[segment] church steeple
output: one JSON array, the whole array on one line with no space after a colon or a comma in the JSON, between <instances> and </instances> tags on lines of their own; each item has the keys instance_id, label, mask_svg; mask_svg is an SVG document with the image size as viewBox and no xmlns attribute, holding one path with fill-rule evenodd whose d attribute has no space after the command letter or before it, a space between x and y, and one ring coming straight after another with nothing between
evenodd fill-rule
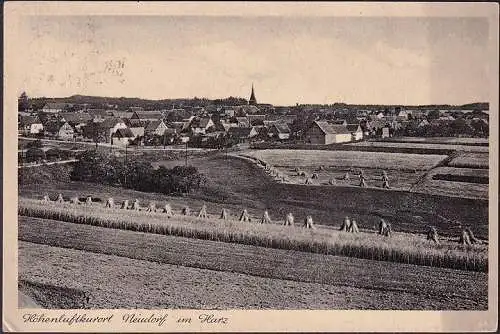
<instances>
[{"instance_id":1,"label":"church steeple","mask_svg":"<svg viewBox=\"0 0 500 334\"><path fill-rule=\"evenodd\" d=\"M256 105L257 103L254 91L254 87L252 82L252 86L251 95L249 101L248 100L249 105Z\"/></svg>"}]
</instances>

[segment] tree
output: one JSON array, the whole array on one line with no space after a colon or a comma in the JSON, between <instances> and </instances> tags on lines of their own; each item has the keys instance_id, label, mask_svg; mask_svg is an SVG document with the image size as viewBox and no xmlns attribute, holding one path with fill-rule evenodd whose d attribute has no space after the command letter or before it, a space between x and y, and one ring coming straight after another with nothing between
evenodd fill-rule
<instances>
[{"instance_id":1,"label":"tree","mask_svg":"<svg viewBox=\"0 0 500 334\"><path fill-rule=\"evenodd\" d=\"M431 110L427 115L427 120L434 120L439 118L440 117L440 113L439 110L435 109L433 110Z\"/></svg>"},{"instance_id":2,"label":"tree","mask_svg":"<svg viewBox=\"0 0 500 334\"><path fill-rule=\"evenodd\" d=\"M23 91L19 97L18 100L18 110L19 112L23 111L23 112L29 109L29 99L26 93L26 92Z\"/></svg>"}]
</instances>

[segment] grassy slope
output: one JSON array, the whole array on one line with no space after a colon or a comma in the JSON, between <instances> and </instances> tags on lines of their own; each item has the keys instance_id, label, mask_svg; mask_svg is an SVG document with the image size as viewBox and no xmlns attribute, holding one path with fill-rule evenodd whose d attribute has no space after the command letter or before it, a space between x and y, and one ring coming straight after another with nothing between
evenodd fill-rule
<instances>
[{"instance_id":1,"label":"grassy slope","mask_svg":"<svg viewBox=\"0 0 500 334\"><path fill-rule=\"evenodd\" d=\"M126 231L120 231L47 220L21 218L19 240L45 244L162 263L273 278L261 281L266 286L297 285L298 296L287 296L292 299L302 298L301 291L310 291L320 285L331 293L345 293L341 303L336 300L326 301L321 294L298 307L370 308L379 307L385 308L418 309L427 308L434 309L485 308L487 303L487 274L379 262L280 250L268 249L258 247L162 236ZM110 273L109 281L113 281L116 269L128 280L127 287L120 287L119 294L135 288L142 275L140 270L127 274L128 267L119 260L114 271L103 268L100 274L95 266L97 262L105 262L106 256L99 256L103 259L98 261L89 253L75 252L61 260L49 258L50 254L44 252L42 247L31 253L23 253L27 243L21 242L20 259L20 277L42 283L82 289L78 282L91 285L83 288L101 296L106 288L102 272ZM87 282L74 273L80 256L92 259L93 267L84 266L91 273L84 273ZM279 300L275 300L263 298L262 291L255 291L244 284L243 294L256 293L268 303L279 305L266 307L294 307L294 302L286 304ZM192 288L192 281L182 281L177 286L181 292ZM157 277L147 271L141 282L149 282ZM142 302L150 296L136 297L130 301ZM233 285L233 280L240 281L241 275L237 275L229 283L229 290ZM248 303L240 298L235 296L235 303ZM170 268L168 279L176 280ZM98 305L109 305L104 297ZM140 307L152 307L156 305L145 303ZM242 304L238 307L252 307L252 304ZM185 268L184 272L193 272L192 268ZM361 296L373 298L362 301ZM178 305L178 307L191 307L194 305ZM174 271L183 272L177 266ZM209 276L221 275L212 272ZM46 268L52 261L53 267ZM47 272L51 273L50 277L46 277ZM229 301L222 300L223 305Z\"/></svg>"},{"instance_id":2,"label":"grassy slope","mask_svg":"<svg viewBox=\"0 0 500 334\"><path fill-rule=\"evenodd\" d=\"M378 219L374 212L384 212L397 218L390 221L397 231L424 233L429 224L434 224L443 235L458 236L458 228L441 219L438 215L444 216L449 219L458 219L472 226L475 233L482 238L488 238L488 213L486 204L464 199L437 198L433 196L385 191L375 192L354 187L330 187L326 193L326 189L302 186L292 187L288 185L277 184L260 169L256 168L246 161L235 158L214 157L190 159L190 164L197 167L203 173L208 176L208 182L199 193L190 194L187 198L166 196L95 184L76 182L53 182L49 184L32 185L20 185L20 195L25 197L40 198L45 192L55 196L60 192L68 198L75 195L90 195L104 199L110 196L117 202L126 199L130 200L137 198L144 202L151 200L171 202L175 209L187 204L198 209L205 202L209 202L208 209L218 213L224 207L230 209L233 214L239 214L243 208L249 209L249 213L257 217L262 216L262 210L268 208L272 219L281 220L287 212L293 212L298 221L310 213L317 223L339 225L346 215L356 218L360 228L375 229ZM171 167L183 163L183 161L162 161L161 164Z\"/></svg>"}]
</instances>

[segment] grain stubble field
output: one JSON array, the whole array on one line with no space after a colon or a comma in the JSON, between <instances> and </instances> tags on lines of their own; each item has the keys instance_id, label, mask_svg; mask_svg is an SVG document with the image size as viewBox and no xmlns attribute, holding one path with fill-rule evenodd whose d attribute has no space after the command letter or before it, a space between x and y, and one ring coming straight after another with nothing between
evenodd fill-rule
<instances>
[{"instance_id":1,"label":"grain stubble field","mask_svg":"<svg viewBox=\"0 0 500 334\"><path fill-rule=\"evenodd\" d=\"M487 274L444 269L287 251L244 245L223 243L108 229L47 220L22 218L20 222L20 278L40 283L65 286L90 293L96 307L130 307L151 308L168 306L174 308L259 308L413 309L484 309L487 305ZM188 307L182 297L197 293L204 286L206 291L193 297ZM44 229L57 229L58 233L42 236L37 232ZM112 283L127 278L127 285ZM43 274L46 269L54 274L49 277ZM218 295L225 285L226 294ZM147 285L144 290L140 288L141 282ZM172 285L178 289L171 293Z\"/></svg>"}]
</instances>

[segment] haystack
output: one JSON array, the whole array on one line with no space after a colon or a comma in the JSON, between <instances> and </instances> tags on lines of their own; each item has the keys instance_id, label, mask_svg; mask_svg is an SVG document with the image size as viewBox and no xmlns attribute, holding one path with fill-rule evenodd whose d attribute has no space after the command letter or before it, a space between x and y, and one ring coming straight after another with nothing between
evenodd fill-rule
<instances>
[{"instance_id":1,"label":"haystack","mask_svg":"<svg viewBox=\"0 0 500 334\"><path fill-rule=\"evenodd\" d=\"M70 203L73 204L80 204L80 201L78 197L73 197L70 199Z\"/></svg>"},{"instance_id":2,"label":"haystack","mask_svg":"<svg viewBox=\"0 0 500 334\"><path fill-rule=\"evenodd\" d=\"M204 219L208 218L206 206L204 203L203 205L199 212L198 217L200 218L204 218Z\"/></svg>"},{"instance_id":3,"label":"haystack","mask_svg":"<svg viewBox=\"0 0 500 334\"><path fill-rule=\"evenodd\" d=\"M191 213L190 208L188 206L184 206L186 207L183 207L182 211L182 215L187 216L189 216Z\"/></svg>"},{"instance_id":4,"label":"haystack","mask_svg":"<svg viewBox=\"0 0 500 334\"><path fill-rule=\"evenodd\" d=\"M311 177L313 179L318 179L318 177L319 177L317 173L313 173Z\"/></svg>"},{"instance_id":5,"label":"haystack","mask_svg":"<svg viewBox=\"0 0 500 334\"><path fill-rule=\"evenodd\" d=\"M226 209L224 208L223 207L221 214L220 219L227 220L229 215Z\"/></svg>"},{"instance_id":6,"label":"haystack","mask_svg":"<svg viewBox=\"0 0 500 334\"><path fill-rule=\"evenodd\" d=\"M292 213L288 213L285 218L285 220L284 225L287 226L293 226L294 224L294 217Z\"/></svg>"},{"instance_id":7,"label":"haystack","mask_svg":"<svg viewBox=\"0 0 500 334\"><path fill-rule=\"evenodd\" d=\"M153 201L151 201L148 206L146 210L146 212L156 212L156 203Z\"/></svg>"},{"instance_id":8,"label":"haystack","mask_svg":"<svg viewBox=\"0 0 500 334\"><path fill-rule=\"evenodd\" d=\"M364 175L361 171L359 178L360 176L360 185L358 186L363 187L367 187L366 181L364 180L366 180Z\"/></svg>"},{"instance_id":9,"label":"haystack","mask_svg":"<svg viewBox=\"0 0 500 334\"><path fill-rule=\"evenodd\" d=\"M388 181L388 176L386 171L384 169L382 176L382 180L384 181Z\"/></svg>"},{"instance_id":10,"label":"haystack","mask_svg":"<svg viewBox=\"0 0 500 334\"><path fill-rule=\"evenodd\" d=\"M439 243L439 237L437 231L435 227L430 227L427 234L427 240L430 240L436 242L434 243Z\"/></svg>"},{"instance_id":11,"label":"haystack","mask_svg":"<svg viewBox=\"0 0 500 334\"><path fill-rule=\"evenodd\" d=\"M132 208L130 209L138 211L140 208L140 204L138 199L135 199L132 205Z\"/></svg>"},{"instance_id":12,"label":"haystack","mask_svg":"<svg viewBox=\"0 0 500 334\"><path fill-rule=\"evenodd\" d=\"M472 244L470 239L469 234L468 234L466 229L463 229L462 232L459 242L464 245L470 245Z\"/></svg>"},{"instance_id":13,"label":"haystack","mask_svg":"<svg viewBox=\"0 0 500 334\"><path fill-rule=\"evenodd\" d=\"M312 179L310 178L308 178L306 179L304 184L308 185L306 184L312 184Z\"/></svg>"},{"instance_id":14,"label":"haystack","mask_svg":"<svg viewBox=\"0 0 500 334\"><path fill-rule=\"evenodd\" d=\"M269 214L267 210L264 211L264 212L260 223L263 224L270 224L271 222L271 220Z\"/></svg>"},{"instance_id":15,"label":"haystack","mask_svg":"<svg viewBox=\"0 0 500 334\"><path fill-rule=\"evenodd\" d=\"M171 207L168 203L164 205L163 209L163 213L166 213L168 217L172 217L174 215Z\"/></svg>"},{"instance_id":16,"label":"haystack","mask_svg":"<svg viewBox=\"0 0 500 334\"><path fill-rule=\"evenodd\" d=\"M86 199L86 200L85 204L88 205L92 205L92 200L91 196L88 196Z\"/></svg>"},{"instance_id":17,"label":"haystack","mask_svg":"<svg viewBox=\"0 0 500 334\"><path fill-rule=\"evenodd\" d=\"M390 236L391 232L391 228L390 224L387 224L384 219L381 219L379 223L379 234L385 236Z\"/></svg>"},{"instance_id":18,"label":"haystack","mask_svg":"<svg viewBox=\"0 0 500 334\"><path fill-rule=\"evenodd\" d=\"M314 226L312 216L308 215L304 220L304 227L307 228L314 229Z\"/></svg>"},{"instance_id":19,"label":"haystack","mask_svg":"<svg viewBox=\"0 0 500 334\"><path fill-rule=\"evenodd\" d=\"M335 177L331 177L329 181L329 184L332 185L336 185L336 181Z\"/></svg>"},{"instance_id":20,"label":"haystack","mask_svg":"<svg viewBox=\"0 0 500 334\"><path fill-rule=\"evenodd\" d=\"M382 188L386 189L390 189L390 187L388 181L389 180L384 180L383 183Z\"/></svg>"},{"instance_id":21,"label":"haystack","mask_svg":"<svg viewBox=\"0 0 500 334\"><path fill-rule=\"evenodd\" d=\"M47 203L51 201L49 196L47 195L49 194L45 194L43 197L42 202Z\"/></svg>"},{"instance_id":22,"label":"haystack","mask_svg":"<svg viewBox=\"0 0 500 334\"><path fill-rule=\"evenodd\" d=\"M125 209L125 210L129 208L129 202L130 201L127 200L123 201L123 202L121 206L121 209Z\"/></svg>"},{"instance_id":23,"label":"haystack","mask_svg":"<svg viewBox=\"0 0 500 334\"><path fill-rule=\"evenodd\" d=\"M351 222L348 216L346 216L343 221L341 226L340 231L348 232L351 228Z\"/></svg>"},{"instance_id":24,"label":"haystack","mask_svg":"<svg viewBox=\"0 0 500 334\"><path fill-rule=\"evenodd\" d=\"M64 203L64 200L62 194L59 193L57 198L56 201L58 203Z\"/></svg>"},{"instance_id":25,"label":"haystack","mask_svg":"<svg viewBox=\"0 0 500 334\"><path fill-rule=\"evenodd\" d=\"M107 199L105 206L107 208L113 208L114 206L114 202L113 197L112 199L111 197Z\"/></svg>"},{"instance_id":26,"label":"haystack","mask_svg":"<svg viewBox=\"0 0 500 334\"><path fill-rule=\"evenodd\" d=\"M244 209L240 217L239 221L242 222L249 222L250 220L250 218L246 209Z\"/></svg>"},{"instance_id":27,"label":"haystack","mask_svg":"<svg viewBox=\"0 0 500 334\"><path fill-rule=\"evenodd\" d=\"M350 181L350 177L349 172L346 172L343 179L346 181Z\"/></svg>"},{"instance_id":28,"label":"haystack","mask_svg":"<svg viewBox=\"0 0 500 334\"><path fill-rule=\"evenodd\" d=\"M466 227L465 229L469 236L471 242L474 243L481 243L481 240L477 239L474 235L472 231L469 227Z\"/></svg>"},{"instance_id":29,"label":"haystack","mask_svg":"<svg viewBox=\"0 0 500 334\"><path fill-rule=\"evenodd\" d=\"M351 222L351 225L349 230L348 231L348 232L355 233L359 233L359 230L356 220L353 218Z\"/></svg>"}]
</instances>

